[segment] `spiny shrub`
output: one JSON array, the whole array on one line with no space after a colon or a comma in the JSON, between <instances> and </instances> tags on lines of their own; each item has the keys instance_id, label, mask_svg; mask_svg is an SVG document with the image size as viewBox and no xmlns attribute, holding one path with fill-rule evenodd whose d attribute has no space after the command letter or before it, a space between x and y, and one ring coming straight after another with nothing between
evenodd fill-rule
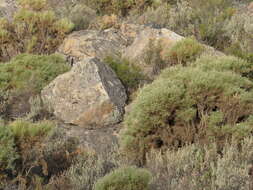
<instances>
[{"instance_id":1,"label":"spiny shrub","mask_svg":"<svg viewBox=\"0 0 253 190\"><path fill-rule=\"evenodd\" d=\"M211 56L203 56L199 58L193 65L199 67L205 71L213 70L220 71L232 71L244 77L246 77L250 79L251 80L253 80L253 64L242 59L237 57L229 56L217 56L219 57Z\"/></svg>"},{"instance_id":2,"label":"spiny shrub","mask_svg":"<svg viewBox=\"0 0 253 190\"><path fill-rule=\"evenodd\" d=\"M127 167L123 168L120 168L112 172L98 181L95 186L95 190L119 190L117 189L126 190L148 190L148 186L150 182L151 178L151 175L147 170L143 169L139 169L132 167Z\"/></svg>"},{"instance_id":3,"label":"spiny shrub","mask_svg":"<svg viewBox=\"0 0 253 190\"><path fill-rule=\"evenodd\" d=\"M168 52L168 60L170 63L168 64L173 65L180 64L184 66L188 64L190 62L194 61L203 53L204 49L203 45L199 44L195 39L190 38L186 38L176 43Z\"/></svg>"},{"instance_id":4,"label":"spiny shrub","mask_svg":"<svg viewBox=\"0 0 253 190\"><path fill-rule=\"evenodd\" d=\"M126 60L122 60L111 57L107 57L105 60L105 64L106 62L115 72L124 85L128 90L130 92L137 89L142 80L145 80L146 77L142 74L140 68L132 64L128 61Z\"/></svg>"},{"instance_id":5,"label":"spiny shrub","mask_svg":"<svg viewBox=\"0 0 253 190\"><path fill-rule=\"evenodd\" d=\"M253 95L253 83L246 78L230 72L226 72L210 71L206 72L198 68L178 67L166 69L156 81L142 89L133 103L131 112L126 115L124 123L124 129L121 135L121 146L123 153L133 158L137 157L137 160L145 160L145 153L149 151L152 147L157 148L180 147L186 144L196 142L208 142L215 140L220 143L234 136L239 139L252 133Z\"/></svg>"},{"instance_id":6,"label":"spiny shrub","mask_svg":"<svg viewBox=\"0 0 253 190\"><path fill-rule=\"evenodd\" d=\"M47 56L43 55L38 55L22 54L12 59L8 64L0 64L0 91L2 92L0 96L0 101L4 105L1 105L2 114L7 117L19 117L30 111L29 105L29 101L30 97L34 96L40 93L42 89L59 75L69 70L70 68L62 57L58 55L51 55Z\"/></svg>"},{"instance_id":7,"label":"spiny shrub","mask_svg":"<svg viewBox=\"0 0 253 190\"><path fill-rule=\"evenodd\" d=\"M0 23L0 45L1 43L0 55L4 57L4 55L10 59L10 55L16 55L21 53L25 53L48 54L53 53L58 46L62 41L66 34L73 28L73 24L69 20L65 19L59 19L55 16L54 12L49 9L46 0L18 0L19 8L15 14L13 21L9 21L6 19L1 18Z\"/></svg>"}]
</instances>

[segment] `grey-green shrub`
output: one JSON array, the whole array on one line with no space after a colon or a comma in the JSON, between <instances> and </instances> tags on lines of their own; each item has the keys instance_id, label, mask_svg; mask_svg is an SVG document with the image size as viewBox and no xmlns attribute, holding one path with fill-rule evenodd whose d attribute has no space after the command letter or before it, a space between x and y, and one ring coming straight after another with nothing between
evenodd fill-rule
<instances>
[{"instance_id":1,"label":"grey-green shrub","mask_svg":"<svg viewBox=\"0 0 253 190\"><path fill-rule=\"evenodd\" d=\"M186 65L193 61L195 61L204 51L204 46L202 45L194 39L190 38L186 38L176 43L172 48L168 50L168 54L167 55L169 64L172 65L180 64L185 66Z\"/></svg>"},{"instance_id":2,"label":"grey-green shrub","mask_svg":"<svg viewBox=\"0 0 253 190\"><path fill-rule=\"evenodd\" d=\"M160 153L156 151L152 151L148 156L146 166L153 174L152 184L156 189L177 190L202 189L209 190L217 189L215 190L248 190L252 189L252 176L249 175L250 168L252 168L253 144L253 139L252 136L242 140L240 144L240 148L238 148L238 141L232 141L232 143L225 143L221 154L218 149L215 143L206 145L195 144L184 147L176 151L172 150L168 150L164 153Z\"/></svg>"},{"instance_id":3,"label":"grey-green shrub","mask_svg":"<svg viewBox=\"0 0 253 190\"><path fill-rule=\"evenodd\" d=\"M129 91L136 90L139 86L143 80L148 79L142 73L140 68L129 62L128 60L124 59L119 59L111 57L108 57L104 60L106 64L107 64L113 69L123 84L127 89Z\"/></svg>"},{"instance_id":4,"label":"grey-green shrub","mask_svg":"<svg viewBox=\"0 0 253 190\"><path fill-rule=\"evenodd\" d=\"M11 130L8 126L4 126L0 124L0 173L4 173L2 172L7 169L12 169L16 166L14 166L14 162L18 157L18 155L15 146L14 140L14 136ZM4 177L0 175L0 180L1 182L1 177Z\"/></svg>"},{"instance_id":5,"label":"grey-green shrub","mask_svg":"<svg viewBox=\"0 0 253 190\"><path fill-rule=\"evenodd\" d=\"M234 135L239 139L251 134L252 130L253 98L253 83L247 79L231 72L204 71L199 68L183 67L177 67L169 68L164 70L159 78L151 84L146 86L139 92L138 96L132 105L131 112L125 116L124 129L121 134L121 147L123 152L132 159L145 161L145 154L152 148L157 148L164 149L183 146L189 143L198 142L209 142L215 139L220 144Z\"/></svg>"},{"instance_id":6,"label":"grey-green shrub","mask_svg":"<svg viewBox=\"0 0 253 190\"><path fill-rule=\"evenodd\" d=\"M151 173L144 169L140 169L132 167L123 167L125 168L120 168L112 172L101 179L97 182L95 186L95 190L120 190L118 189L125 190L148 190L148 186L151 180Z\"/></svg>"},{"instance_id":7,"label":"grey-green shrub","mask_svg":"<svg viewBox=\"0 0 253 190\"><path fill-rule=\"evenodd\" d=\"M213 70L220 71L232 71L244 77L246 77L250 79L251 80L253 80L253 64L242 59L237 57L229 56L202 56L192 65L198 67L199 67L205 71Z\"/></svg>"},{"instance_id":8,"label":"grey-green shrub","mask_svg":"<svg viewBox=\"0 0 253 190\"><path fill-rule=\"evenodd\" d=\"M54 54L50 55L40 55L22 54L16 57L15 57L7 64L0 64L0 113L7 118L12 118L21 117L31 110L29 110L29 101L30 97L38 95L43 88L47 85L59 75L63 73L68 71L70 68L62 56Z\"/></svg>"}]
</instances>

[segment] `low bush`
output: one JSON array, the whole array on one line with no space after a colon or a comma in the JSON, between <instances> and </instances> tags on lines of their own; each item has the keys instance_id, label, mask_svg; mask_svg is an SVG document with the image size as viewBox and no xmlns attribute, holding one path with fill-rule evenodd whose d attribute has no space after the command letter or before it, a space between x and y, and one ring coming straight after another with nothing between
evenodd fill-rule
<instances>
[{"instance_id":1,"label":"low bush","mask_svg":"<svg viewBox=\"0 0 253 190\"><path fill-rule=\"evenodd\" d=\"M187 38L178 42L169 50L168 55L168 60L170 65L173 65L180 64L184 66L188 64L189 62L193 62L194 61L203 53L204 49L203 45L199 44L195 39Z\"/></svg>"},{"instance_id":2,"label":"low bush","mask_svg":"<svg viewBox=\"0 0 253 190\"><path fill-rule=\"evenodd\" d=\"M205 71L213 70L220 71L232 71L244 77L246 77L250 79L251 80L253 80L253 67L252 63L248 62L247 61L237 57L229 56L220 56L216 57L212 56L203 56L197 60L193 65L199 67Z\"/></svg>"},{"instance_id":3,"label":"low bush","mask_svg":"<svg viewBox=\"0 0 253 190\"><path fill-rule=\"evenodd\" d=\"M152 5L154 1L152 0L133 0L129 1L115 0L103 0L105 1L97 0L83 0L84 3L97 11L97 13L101 15L106 14L116 14L121 16L125 16L128 15L130 10L136 10L139 12L140 12L144 11L147 7Z\"/></svg>"},{"instance_id":4,"label":"low bush","mask_svg":"<svg viewBox=\"0 0 253 190\"><path fill-rule=\"evenodd\" d=\"M252 97L253 83L246 78L230 72L204 71L199 68L179 67L168 68L164 70L159 78L151 84L146 86L139 92L138 96L132 105L131 112L125 116L124 129L121 134L121 146L123 153L130 158L145 161L145 154L152 148L158 149L177 148L193 142L199 142L206 143L215 140L219 145L233 136L240 139L252 133L252 113L253 104Z\"/></svg>"},{"instance_id":5,"label":"low bush","mask_svg":"<svg viewBox=\"0 0 253 190\"><path fill-rule=\"evenodd\" d=\"M229 40L231 44L231 45L226 47L226 51L231 54L238 56L251 62L253 62L253 34L253 24L252 13L246 11L246 10L242 10L237 12L237 14L233 15L233 16L225 26L225 33Z\"/></svg>"},{"instance_id":6,"label":"low bush","mask_svg":"<svg viewBox=\"0 0 253 190\"><path fill-rule=\"evenodd\" d=\"M67 138L63 132L56 128L54 122L45 121L34 123L23 120L17 120L5 126L0 126L0 170L1 174L0 177L3 181L3 184L0 183L0 187L9 184L13 179L19 189L35 189L39 186L43 186L51 177L59 175L70 167L76 158L83 151L78 148L78 140L71 138Z\"/></svg>"},{"instance_id":7,"label":"low bush","mask_svg":"<svg viewBox=\"0 0 253 190\"><path fill-rule=\"evenodd\" d=\"M113 145L111 145L112 150L105 150L105 153L95 153L94 151L87 149L81 154L79 154L77 158L71 166L64 172L60 176L56 176L52 178L47 186L50 190L59 189L65 189L65 188L69 189L82 190L82 189L89 190L94 190L94 186L97 180L103 177L121 165L118 152L117 153L118 148Z\"/></svg>"},{"instance_id":8,"label":"low bush","mask_svg":"<svg viewBox=\"0 0 253 190\"><path fill-rule=\"evenodd\" d=\"M177 1L175 3L168 1L163 2L160 6L147 9L143 14L138 17L134 15L132 20L138 23L143 24L149 24L155 27L160 28L162 27L167 28L183 36L193 36L199 41L219 49L223 49L227 46L229 39L225 33L226 30L225 27L233 15L235 14L236 10L233 6L233 0L208 0L204 1L192 0L186 0L182 1Z\"/></svg>"},{"instance_id":9,"label":"low bush","mask_svg":"<svg viewBox=\"0 0 253 190\"><path fill-rule=\"evenodd\" d=\"M223 190L237 189L240 190L250 190L252 187L252 177L249 172L252 165L252 158L253 154L252 150L253 142L253 137L247 137L240 144L240 148L238 148L238 142L226 143L222 152L223 153L217 153L219 152L216 144L203 145L197 144L184 147L177 151L169 150L162 154L154 151L148 155L146 167L153 173L153 181L152 185L157 189L176 190L201 189L214 190L212 189Z\"/></svg>"},{"instance_id":10,"label":"low bush","mask_svg":"<svg viewBox=\"0 0 253 190\"><path fill-rule=\"evenodd\" d=\"M15 168L14 161L18 158L18 154L17 154L15 145L14 141L14 137L11 130L8 126L4 126L0 124L0 182L2 178L3 180L4 175L4 171L5 173L7 169L13 169Z\"/></svg>"},{"instance_id":11,"label":"low bush","mask_svg":"<svg viewBox=\"0 0 253 190\"><path fill-rule=\"evenodd\" d=\"M144 76L141 72L140 68L138 67L126 60L123 60L111 57L107 57L104 61L113 69L121 81L128 91L128 92L132 92L132 91L137 89L143 80L145 80L147 77Z\"/></svg>"},{"instance_id":12,"label":"low bush","mask_svg":"<svg viewBox=\"0 0 253 190\"><path fill-rule=\"evenodd\" d=\"M9 63L0 65L0 113L4 116L8 118L12 118L21 117L30 111L29 98L39 94L42 89L59 75L69 70L70 68L66 63L64 59L60 56L55 54L47 56L43 55L38 55L22 54L12 59Z\"/></svg>"},{"instance_id":13,"label":"low bush","mask_svg":"<svg viewBox=\"0 0 253 190\"><path fill-rule=\"evenodd\" d=\"M78 1L78 2L62 0L51 0L48 2L50 5L54 10L57 16L61 18L67 18L73 22L74 26L73 30L81 30L88 29L91 23L95 20L96 20L97 15L95 10L92 9L83 3Z\"/></svg>"},{"instance_id":14,"label":"low bush","mask_svg":"<svg viewBox=\"0 0 253 190\"><path fill-rule=\"evenodd\" d=\"M69 20L65 19L58 19L52 10L50 10L46 0L33 0L29 1L25 0L18 0L18 9L14 16L13 20L9 20L2 18L0 20L0 42L1 46L0 51L0 58L7 59L12 58L10 57L22 53L49 54L53 53L60 44L67 33L72 30L73 24Z\"/></svg>"},{"instance_id":15,"label":"low bush","mask_svg":"<svg viewBox=\"0 0 253 190\"><path fill-rule=\"evenodd\" d=\"M150 39L147 47L145 48L143 60L146 65L152 66L152 75L156 75L156 76L160 74L161 70L163 70L169 64L164 60L166 59L162 56L163 54L164 48L162 48L162 46L161 41L158 41L154 39Z\"/></svg>"},{"instance_id":16,"label":"low bush","mask_svg":"<svg viewBox=\"0 0 253 190\"><path fill-rule=\"evenodd\" d=\"M119 190L117 189L126 190L148 190L148 186L151 180L151 175L147 170L143 169L139 169L132 167L126 167L124 168L120 168L112 172L98 181L95 186L95 190Z\"/></svg>"}]
</instances>

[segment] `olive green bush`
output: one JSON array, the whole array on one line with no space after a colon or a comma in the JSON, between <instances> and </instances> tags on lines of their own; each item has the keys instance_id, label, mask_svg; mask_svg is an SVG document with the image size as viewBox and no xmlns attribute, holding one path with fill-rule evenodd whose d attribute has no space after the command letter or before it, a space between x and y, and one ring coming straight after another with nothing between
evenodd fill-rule
<instances>
[{"instance_id":1,"label":"olive green bush","mask_svg":"<svg viewBox=\"0 0 253 190\"><path fill-rule=\"evenodd\" d=\"M252 15L251 13L244 10L243 12L241 11L234 15L225 27L225 33L228 37L230 41L231 45L225 48L227 52L245 59L251 62L253 62L253 33L253 20Z\"/></svg>"},{"instance_id":2,"label":"olive green bush","mask_svg":"<svg viewBox=\"0 0 253 190\"><path fill-rule=\"evenodd\" d=\"M19 117L23 116L30 111L29 101L30 97L38 95L42 89L59 75L69 70L70 68L66 63L64 59L59 55L54 54L47 56L43 55L39 55L21 54L14 58L7 64L0 64L0 106L0 114L8 118Z\"/></svg>"},{"instance_id":3,"label":"olive green bush","mask_svg":"<svg viewBox=\"0 0 253 190\"><path fill-rule=\"evenodd\" d=\"M71 138L66 138L66 134L60 129L56 128L55 123L48 121L43 121L34 123L20 119L0 127L0 148L1 146L0 155L1 162L0 175L0 179L3 180L3 184L0 183L0 187L8 185L11 181L15 180L18 189L35 189L39 186L43 186L51 177L59 175L70 167L78 155L82 152L78 147L78 140Z\"/></svg>"},{"instance_id":4,"label":"olive green bush","mask_svg":"<svg viewBox=\"0 0 253 190\"><path fill-rule=\"evenodd\" d=\"M73 28L73 24L69 20L65 19L57 19L53 11L50 10L46 1L47 0L18 0L19 9L17 11L14 15L13 21L9 21L3 18L0 19L0 42L1 46L0 55L3 59L10 59L14 55L22 53L26 53L47 54L53 53L58 46L62 41L66 34Z\"/></svg>"},{"instance_id":5,"label":"olive green bush","mask_svg":"<svg viewBox=\"0 0 253 190\"><path fill-rule=\"evenodd\" d=\"M14 162L18 157L18 153L17 155L16 148L14 142L14 138L10 128L8 126L4 126L0 124L0 181L3 176L3 172L8 169L12 169L16 166L14 166Z\"/></svg>"},{"instance_id":6,"label":"olive green bush","mask_svg":"<svg viewBox=\"0 0 253 190\"><path fill-rule=\"evenodd\" d=\"M113 69L121 81L128 91L128 92L132 92L132 91L137 89L143 80L148 79L142 73L140 68L129 62L129 61L125 59L121 59L110 57L108 57L104 60L106 64L107 64Z\"/></svg>"},{"instance_id":7,"label":"olive green bush","mask_svg":"<svg viewBox=\"0 0 253 190\"><path fill-rule=\"evenodd\" d=\"M163 2L160 6L147 9L148 10L138 17L139 16L134 15L132 21L141 24L148 24L160 28L162 27L167 28L179 34L187 37L190 36L194 36L197 40L214 47L220 49L224 49L229 39L225 33L226 30L225 27L233 15L235 14L236 10L233 6L233 0L207 0L203 1L195 0L181 0L174 3L168 2Z\"/></svg>"},{"instance_id":8,"label":"olive green bush","mask_svg":"<svg viewBox=\"0 0 253 190\"><path fill-rule=\"evenodd\" d=\"M40 162L40 156L39 152L41 151L39 144L49 135L53 128L53 124L49 122L44 121L36 124L21 120L16 121L4 126L0 126L0 174L1 172L0 178L4 183L3 177L5 177L5 180L12 180L14 177L19 175L24 177L23 179L30 177L30 172L32 172L31 168L35 167L35 165L40 165L39 160ZM21 178L16 179L20 182L20 185L25 182ZM0 185L5 185L3 184L0 183Z\"/></svg>"},{"instance_id":9,"label":"olive green bush","mask_svg":"<svg viewBox=\"0 0 253 190\"><path fill-rule=\"evenodd\" d=\"M164 190L180 190L199 189L214 190L212 189L221 190L248 190L252 189L252 176L250 176L249 172L252 167L252 158L253 154L252 150L253 142L253 137L246 137L240 144L240 148L238 148L238 142L234 141L231 143L227 143L224 145L222 153L219 153L217 146L214 144L205 145L195 144L184 147L176 151L172 150L168 150L163 154L156 151L153 151L148 155L146 167L153 173L153 178L152 185L155 189Z\"/></svg>"},{"instance_id":10,"label":"olive green bush","mask_svg":"<svg viewBox=\"0 0 253 190\"><path fill-rule=\"evenodd\" d=\"M121 134L121 147L122 151L125 155L137 160L145 161L145 154L152 148L156 148L163 149L176 147L177 148L193 142L205 142L215 141L219 144L232 137L239 139L252 133L252 119L253 95L252 91L253 83L248 79L236 74L230 72L204 71L199 68L183 67L177 67L169 68L164 70L159 78L151 84L146 86L139 92L138 96L132 105L131 112L125 116L124 129Z\"/></svg>"},{"instance_id":11,"label":"olive green bush","mask_svg":"<svg viewBox=\"0 0 253 190\"><path fill-rule=\"evenodd\" d=\"M81 30L89 28L90 24L96 20L97 16L96 11L87 6L86 4L81 1L76 1L78 2L66 0L51 0L48 2L55 12L57 17L63 18L67 18L73 22L74 26L73 30Z\"/></svg>"},{"instance_id":12,"label":"olive green bush","mask_svg":"<svg viewBox=\"0 0 253 190\"><path fill-rule=\"evenodd\" d=\"M168 60L170 65L173 65L180 64L184 66L186 66L189 62L193 62L194 61L203 53L205 48L199 43L194 39L190 38L186 38L176 43L168 52Z\"/></svg>"},{"instance_id":13,"label":"olive green bush","mask_svg":"<svg viewBox=\"0 0 253 190\"><path fill-rule=\"evenodd\" d=\"M83 0L84 3L97 11L98 14L117 14L123 16L124 16L128 15L130 10L136 10L139 12L140 12L144 11L147 7L152 5L154 1L152 0L128 0L124 1L120 0L102 0L104 1L98 0Z\"/></svg>"},{"instance_id":14,"label":"olive green bush","mask_svg":"<svg viewBox=\"0 0 253 190\"><path fill-rule=\"evenodd\" d=\"M124 167L116 170L107 175L98 181L95 186L95 190L119 190L117 189L126 190L148 190L148 186L151 180L151 175L147 170L143 169L139 169L132 167Z\"/></svg>"},{"instance_id":15,"label":"olive green bush","mask_svg":"<svg viewBox=\"0 0 253 190\"><path fill-rule=\"evenodd\" d=\"M232 71L244 77L246 77L250 79L251 80L253 80L253 64L242 59L237 57L231 56L216 56L218 57L212 56L204 56L206 55L202 56L193 64L194 68L195 66L200 68L204 70L205 71L213 70L220 71Z\"/></svg>"}]
</instances>

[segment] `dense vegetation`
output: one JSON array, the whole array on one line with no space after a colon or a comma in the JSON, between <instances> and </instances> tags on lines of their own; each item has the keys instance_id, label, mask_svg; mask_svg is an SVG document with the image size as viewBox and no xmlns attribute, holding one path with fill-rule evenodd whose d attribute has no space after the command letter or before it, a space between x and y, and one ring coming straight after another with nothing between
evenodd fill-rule
<instances>
[{"instance_id":1,"label":"dense vegetation","mask_svg":"<svg viewBox=\"0 0 253 190\"><path fill-rule=\"evenodd\" d=\"M251 190L253 186L252 176L253 172L253 29L253 4L252 0L165 0L49 0L17 0L18 8L11 19L0 17L0 190L19 189L53 190L57 189L92 190L187 190L191 189L224 190ZM103 61L113 69L125 87L128 93L130 106L125 114L119 138L119 144L111 144L109 149L101 153L81 147L79 139L67 137L65 129L48 111L40 97L41 90L59 75L71 69L64 58L54 53L67 34L73 30L92 29L101 30L113 27L117 29L124 23L142 24L156 28L166 28L186 37L167 50L162 52L162 44L150 41L144 56L144 63L153 68L154 79L145 75L141 66L124 58L107 56ZM208 45L220 51L216 56Z\"/></svg>"},{"instance_id":2,"label":"dense vegetation","mask_svg":"<svg viewBox=\"0 0 253 190\"><path fill-rule=\"evenodd\" d=\"M3 117L7 119L11 119L24 116L31 111L31 104L34 100L38 99L37 104L40 98L36 98L40 93L43 88L59 75L69 70L69 66L68 66L63 58L59 55L53 54L49 56L41 55L22 54L13 58L9 63L5 64L0 64L0 113Z\"/></svg>"}]
</instances>

